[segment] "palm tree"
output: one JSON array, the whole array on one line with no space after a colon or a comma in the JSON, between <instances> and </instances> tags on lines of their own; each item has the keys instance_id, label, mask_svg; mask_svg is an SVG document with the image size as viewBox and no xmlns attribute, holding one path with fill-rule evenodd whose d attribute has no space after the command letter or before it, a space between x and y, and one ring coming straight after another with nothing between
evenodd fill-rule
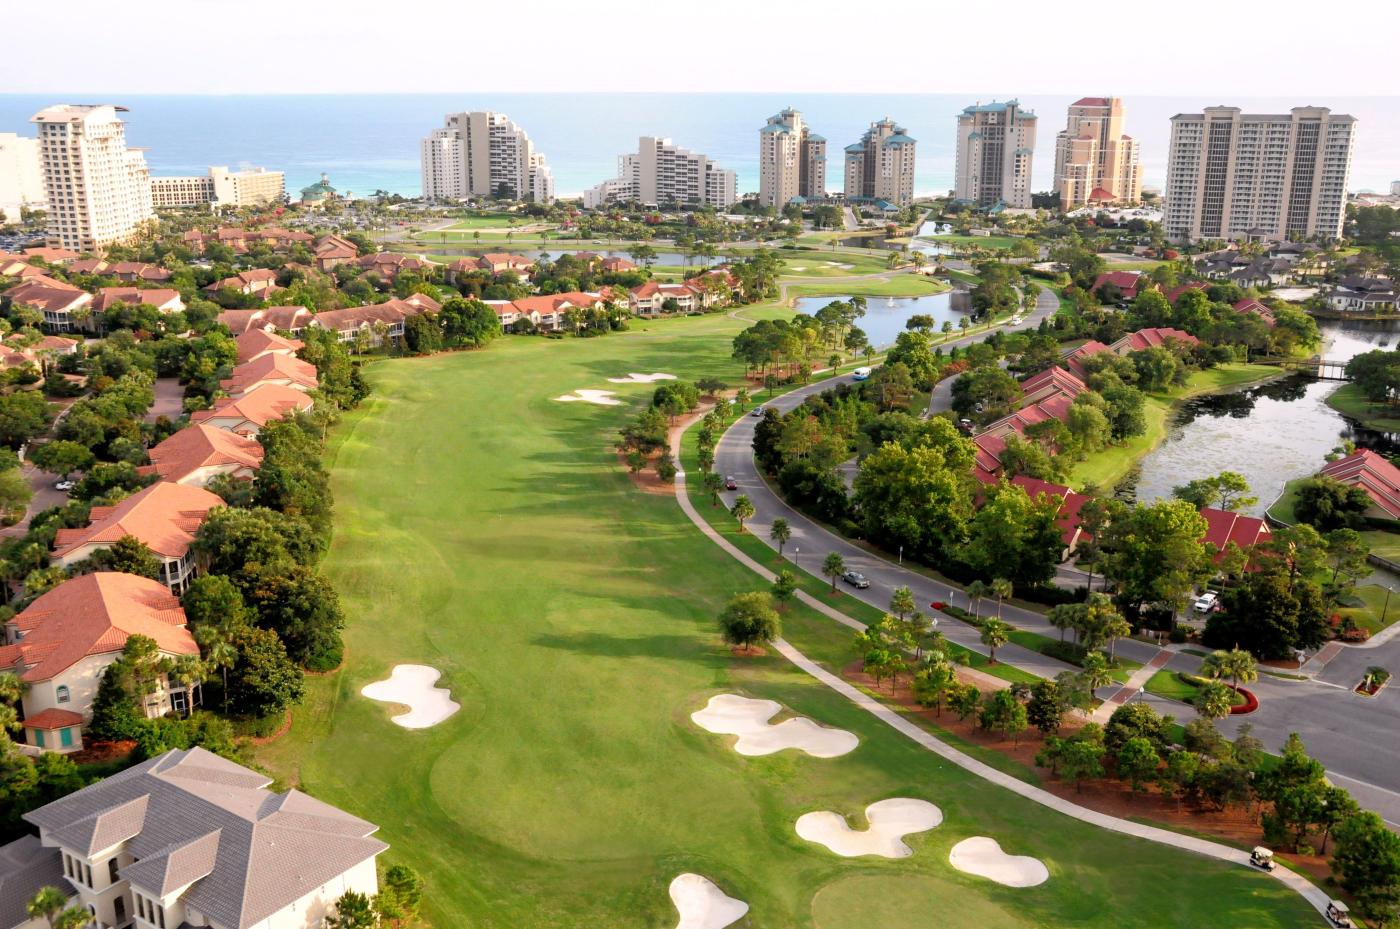
<instances>
[{"instance_id":1,"label":"palm tree","mask_svg":"<svg viewBox=\"0 0 1400 929\"><path fill-rule=\"evenodd\" d=\"M1081 663L1080 677L1091 692L1108 685L1113 681L1108 659L1100 650L1087 653Z\"/></svg>"},{"instance_id":2,"label":"palm tree","mask_svg":"<svg viewBox=\"0 0 1400 929\"><path fill-rule=\"evenodd\" d=\"M908 614L915 612L917 607L911 590L906 586L902 586L895 589L892 593L889 608L902 622Z\"/></svg>"},{"instance_id":3,"label":"palm tree","mask_svg":"<svg viewBox=\"0 0 1400 929\"><path fill-rule=\"evenodd\" d=\"M81 929L95 922L95 916L87 910L79 906L73 906L63 911L58 915L53 924L53 929Z\"/></svg>"},{"instance_id":4,"label":"palm tree","mask_svg":"<svg viewBox=\"0 0 1400 929\"><path fill-rule=\"evenodd\" d=\"M221 672L223 688L223 703L225 712L227 712L228 693L228 672L237 662L239 656L236 648L225 633L220 632L216 637L212 637L206 648L205 660L211 668L217 669Z\"/></svg>"},{"instance_id":5,"label":"palm tree","mask_svg":"<svg viewBox=\"0 0 1400 929\"><path fill-rule=\"evenodd\" d=\"M1230 715L1233 700L1231 691L1222 683L1215 681L1210 681L1200 688L1193 703L1194 707L1200 715L1210 719L1222 719Z\"/></svg>"},{"instance_id":6,"label":"palm tree","mask_svg":"<svg viewBox=\"0 0 1400 929\"><path fill-rule=\"evenodd\" d=\"M791 530L787 520L782 517L776 517L773 522L770 529L770 539L777 543L780 557L782 556L785 543L791 539Z\"/></svg>"},{"instance_id":7,"label":"palm tree","mask_svg":"<svg viewBox=\"0 0 1400 929\"><path fill-rule=\"evenodd\" d=\"M994 664L996 660L995 656L997 649L1004 646L1010 641L1009 636L1012 628L1000 619L990 619L982 625L980 640L990 649L989 661Z\"/></svg>"},{"instance_id":8,"label":"palm tree","mask_svg":"<svg viewBox=\"0 0 1400 929\"><path fill-rule=\"evenodd\" d=\"M991 594L996 597L998 604L998 620L1000 621L1002 617L1002 606L1005 599L1011 597L1013 593L1013 585L1009 579L994 579L990 587Z\"/></svg>"},{"instance_id":9,"label":"palm tree","mask_svg":"<svg viewBox=\"0 0 1400 929\"><path fill-rule=\"evenodd\" d=\"M30 919L44 919L50 927L54 927L55 919L67 904L69 896L56 886L49 885L40 888L26 903L26 912Z\"/></svg>"},{"instance_id":10,"label":"palm tree","mask_svg":"<svg viewBox=\"0 0 1400 929\"><path fill-rule=\"evenodd\" d=\"M709 472L704 475L704 482L706 490L711 494L713 506L718 506L720 502L720 493L724 487L724 482L721 476L713 472Z\"/></svg>"},{"instance_id":11,"label":"palm tree","mask_svg":"<svg viewBox=\"0 0 1400 929\"><path fill-rule=\"evenodd\" d=\"M991 594L991 588L986 584L979 580L975 580L966 587L966 594L972 602L974 606L974 617L976 624L980 625L980 603L982 599Z\"/></svg>"},{"instance_id":12,"label":"palm tree","mask_svg":"<svg viewBox=\"0 0 1400 929\"><path fill-rule=\"evenodd\" d=\"M755 514L755 508L750 498L746 495L739 495L730 510L731 514L738 520L740 533L744 533L744 522Z\"/></svg>"},{"instance_id":13,"label":"palm tree","mask_svg":"<svg viewBox=\"0 0 1400 929\"><path fill-rule=\"evenodd\" d=\"M822 573L830 578L832 594L836 592L836 579L845 573L846 568L843 557L837 552L831 552L825 558L822 565Z\"/></svg>"},{"instance_id":14,"label":"palm tree","mask_svg":"<svg viewBox=\"0 0 1400 929\"><path fill-rule=\"evenodd\" d=\"M1228 651L1218 650L1207 656L1202 663L1202 671L1213 679L1229 677L1233 686L1236 690L1241 683L1250 683L1257 680L1258 674L1256 661L1248 651L1237 648Z\"/></svg>"}]
</instances>

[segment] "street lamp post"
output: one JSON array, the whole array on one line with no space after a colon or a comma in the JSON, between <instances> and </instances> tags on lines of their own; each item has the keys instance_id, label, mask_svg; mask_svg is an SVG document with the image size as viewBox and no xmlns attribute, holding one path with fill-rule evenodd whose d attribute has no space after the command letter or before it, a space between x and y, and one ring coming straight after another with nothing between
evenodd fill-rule
<instances>
[{"instance_id":1,"label":"street lamp post","mask_svg":"<svg viewBox=\"0 0 1400 929\"><path fill-rule=\"evenodd\" d=\"M902 561L903 545L899 546L899 564L902 565Z\"/></svg>"},{"instance_id":2,"label":"street lamp post","mask_svg":"<svg viewBox=\"0 0 1400 929\"><path fill-rule=\"evenodd\" d=\"M1384 627L1387 611L1388 613L1388 605L1392 589L1389 585L1386 585L1386 598L1383 607L1383 613L1380 622L1383 628Z\"/></svg>"}]
</instances>

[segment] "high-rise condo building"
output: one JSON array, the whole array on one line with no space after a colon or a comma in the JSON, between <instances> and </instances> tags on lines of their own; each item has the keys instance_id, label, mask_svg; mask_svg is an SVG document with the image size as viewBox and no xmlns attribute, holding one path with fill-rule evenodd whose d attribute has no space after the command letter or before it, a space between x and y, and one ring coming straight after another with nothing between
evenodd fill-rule
<instances>
[{"instance_id":1,"label":"high-rise condo building","mask_svg":"<svg viewBox=\"0 0 1400 929\"><path fill-rule=\"evenodd\" d=\"M596 208L612 201L635 201L645 204L703 204L722 210L736 201L736 172L722 168L706 155L678 147L668 138L640 137L637 152L619 156L618 177L606 181L584 192L584 207Z\"/></svg>"},{"instance_id":2,"label":"high-rise condo building","mask_svg":"<svg viewBox=\"0 0 1400 929\"><path fill-rule=\"evenodd\" d=\"M20 221L22 208L43 209L46 201L39 141L35 138L23 137L13 133L0 133L0 219L15 222Z\"/></svg>"},{"instance_id":3,"label":"high-rise condo building","mask_svg":"<svg viewBox=\"0 0 1400 929\"><path fill-rule=\"evenodd\" d=\"M218 207L247 207L262 206L281 201L286 193L284 172L255 168L232 172L228 167L209 167L207 175L151 177L153 204L157 208L212 205Z\"/></svg>"},{"instance_id":4,"label":"high-rise condo building","mask_svg":"<svg viewBox=\"0 0 1400 929\"><path fill-rule=\"evenodd\" d=\"M554 199L554 181L543 155L535 151L528 134L504 114L482 111L447 114L442 128L436 129L420 145L423 195L429 198L458 200L476 197L499 197L547 203Z\"/></svg>"},{"instance_id":5,"label":"high-rise condo building","mask_svg":"<svg viewBox=\"0 0 1400 929\"><path fill-rule=\"evenodd\" d=\"M954 198L981 207L1003 206L1024 209L1032 207L1031 189L1037 118L1033 112L1023 109L1017 100L967 106L957 118L958 132Z\"/></svg>"},{"instance_id":6,"label":"high-rise condo building","mask_svg":"<svg viewBox=\"0 0 1400 929\"><path fill-rule=\"evenodd\" d=\"M789 108L769 118L765 126L759 130L760 191L760 206L782 208L797 196L807 199L824 199L826 195L825 183L826 165L826 139L810 131L799 111Z\"/></svg>"},{"instance_id":7,"label":"high-rise condo building","mask_svg":"<svg viewBox=\"0 0 1400 929\"><path fill-rule=\"evenodd\" d=\"M109 105L79 105L59 104L40 111L31 120L38 125L41 162L47 199L48 237L51 245L77 251L92 251L131 241L154 217L150 178L143 152L126 146L124 123L116 114L126 108Z\"/></svg>"},{"instance_id":8,"label":"high-rise condo building","mask_svg":"<svg viewBox=\"0 0 1400 929\"><path fill-rule=\"evenodd\" d=\"M1124 109L1122 99L1114 97L1084 97L1069 106L1066 128L1056 136L1055 188L1063 211L1069 212L1092 203L1135 202L1141 198L1141 173L1138 142L1124 133Z\"/></svg>"},{"instance_id":9,"label":"high-rise condo building","mask_svg":"<svg viewBox=\"0 0 1400 929\"><path fill-rule=\"evenodd\" d=\"M883 200L901 207L913 201L915 171L916 141L892 120L887 117L870 125L859 141L845 148L844 191L847 200Z\"/></svg>"},{"instance_id":10,"label":"high-rise condo building","mask_svg":"<svg viewBox=\"0 0 1400 929\"><path fill-rule=\"evenodd\" d=\"M1219 106L1195 113L1173 116L1164 209L1163 233L1172 240L1229 239L1305 240L1311 238L1340 238L1345 217L1346 193L1357 120L1322 107L1296 107L1286 114L1243 114L1239 108Z\"/></svg>"}]
</instances>

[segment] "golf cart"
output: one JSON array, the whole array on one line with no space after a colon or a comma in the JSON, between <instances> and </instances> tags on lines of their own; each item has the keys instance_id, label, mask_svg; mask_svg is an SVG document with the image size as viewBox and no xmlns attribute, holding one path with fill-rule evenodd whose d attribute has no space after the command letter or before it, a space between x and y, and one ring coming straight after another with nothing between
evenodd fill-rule
<instances>
[{"instance_id":1,"label":"golf cart","mask_svg":"<svg viewBox=\"0 0 1400 929\"><path fill-rule=\"evenodd\" d=\"M1256 846L1252 851L1250 857L1250 864L1263 870L1268 871L1274 870L1276 866L1272 851L1264 847Z\"/></svg>"},{"instance_id":2,"label":"golf cart","mask_svg":"<svg viewBox=\"0 0 1400 929\"><path fill-rule=\"evenodd\" d=\"M1330 900L1326 910L1326 915L1332 925L1341 929L1354 929L1355 925L1349 915L1349 909L1346 904L1338 900Z\"/></svg>"}]
</instances>

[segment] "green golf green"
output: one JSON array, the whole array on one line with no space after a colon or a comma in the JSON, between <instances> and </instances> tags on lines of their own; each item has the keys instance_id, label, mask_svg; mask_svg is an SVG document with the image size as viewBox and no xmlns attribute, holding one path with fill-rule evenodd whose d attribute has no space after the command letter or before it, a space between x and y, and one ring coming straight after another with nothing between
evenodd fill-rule
<instances>
[{"instance_id":1,"label":"green golf green","mask_svg":"<svg viewBox=\"0 0 1400 929\"><path fill-rule=\"evenodd\" d=\"M677 923L666 886L681 871L700 872L752 908L738 926L858 929L879 925L941 925L963 913L976 926L1155 927L1178 924L1292 928L1317 921L1306 903L1266 876L1103 831L1048 811L943 762L777 657L735 659L719 644L714 617L729 594L758 587L757 579L691 527L671 497L636 490L610 448L618 427L647 401L652 387L607 382L631 372L739 378L729 341L746 321L717 316L641 324L631 332L594 339L505 338L484 351L376 363L368 369L375 395L334 429L329 454L337 503L334 542L324 568L345 598L347 657L342 671L315 679L288 735L259 749L259 760L283 779L379 824L391 858L419 868L428 883L427 917L435 927L613 927L655 929ZM792 751L752 759L734 753L731 738L701 731L688 716L722 691L774 699L788 711L857 733L861 744L847 756L822 760ZM843 859L796 836L795 819L808 810L839 810L859 829L866 804L889 797L924 798L943 809L942 826L908 838L913 857ZM389 721L398 710L358 694L399 662L432 665L463 708L433 729L405 730ZM954 843L972 835L994 836L1009 853L1041 858L1052 876L1037 888L1013 889L952 870L946 858ZM830 620L793 615L788 640L820 657ZM577 388L616 390L621 407L553 401Z\"/></svg>"}]
</instances>

